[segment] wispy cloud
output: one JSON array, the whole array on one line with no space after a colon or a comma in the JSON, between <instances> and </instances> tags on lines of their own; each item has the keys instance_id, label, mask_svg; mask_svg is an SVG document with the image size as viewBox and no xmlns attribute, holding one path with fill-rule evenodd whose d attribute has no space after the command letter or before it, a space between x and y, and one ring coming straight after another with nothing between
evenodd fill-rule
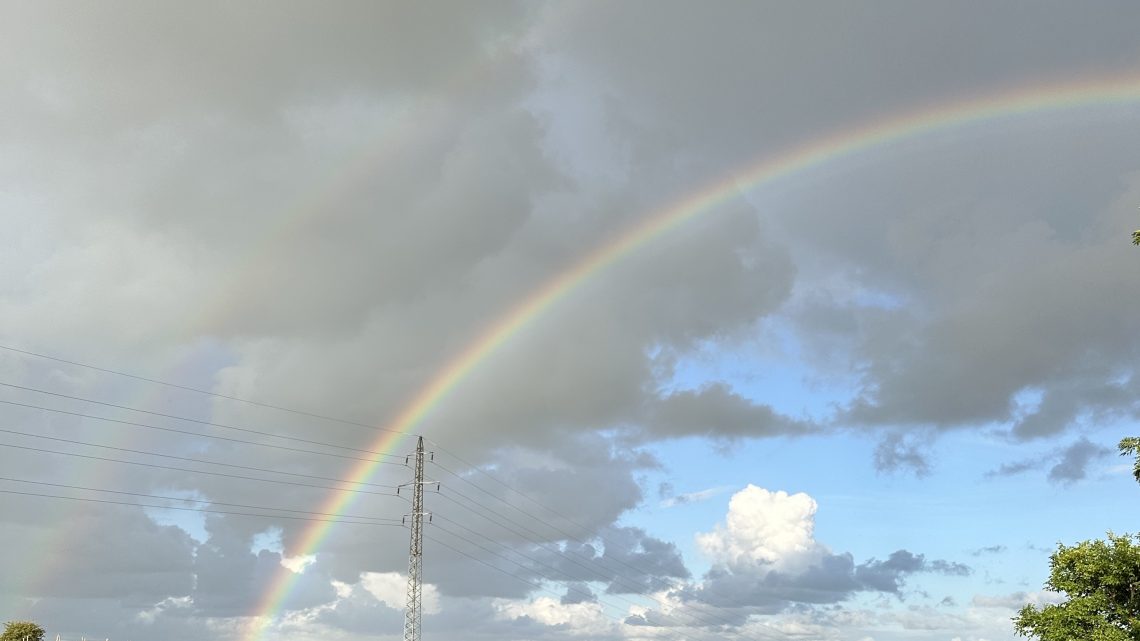
<instances>
[{"instance_id":1,"label":"wispy cloud","mask_svg":"<svg viewBox=\"0 0 1140 641\"><path fill-rule=\"evenodd\" d=\"M666 497L659 503L659 507L668 508L700 502L707 500L713 497L727 492L733 488L726 486L718 486L712 488Z\"/></svg>"}]
</instances>

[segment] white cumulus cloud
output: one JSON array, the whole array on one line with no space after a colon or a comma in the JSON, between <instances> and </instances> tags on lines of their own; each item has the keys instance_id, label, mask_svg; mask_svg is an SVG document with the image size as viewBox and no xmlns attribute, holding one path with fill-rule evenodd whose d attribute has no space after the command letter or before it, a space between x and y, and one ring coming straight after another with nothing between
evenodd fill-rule
<instances>
[{"instance_id":1,"label":"white cumulus cloud","mask_svg":"<svg viewBox=\"0 0 1140 641\"><path fill-rule=\"evenodd\" d=\"M826 547L814 540L814 516L818 507L816 501L804 493L789 494L783 491L774 492L750 484L731 498L725 521L710 532L697 534L697 542L702 551L714 560L731 568L776 570L789 573L798 573L818 563L827 552Z\"/></svg>"}]
</instances>

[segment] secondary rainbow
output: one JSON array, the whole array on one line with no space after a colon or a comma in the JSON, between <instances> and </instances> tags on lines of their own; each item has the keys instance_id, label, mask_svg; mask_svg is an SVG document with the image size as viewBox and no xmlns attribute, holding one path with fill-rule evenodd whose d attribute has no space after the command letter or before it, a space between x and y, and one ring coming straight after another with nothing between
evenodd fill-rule
<instances>
[{"instance_id":1,"label":"secondary rainbow","mask_svg":"<svg viewBox=\"0 0 1140 641\"><path fill-rule=\"evenodd\" d=\"M541 286L502 317L446 365L383 430L369 449L386 453L447 398L448 394L504 343L585 282L632 253L700 215L715 210L717 205L742 193L819 166L930 133L1033 114L1098 107L1129 106L1140 103L1140 78L1132 76L1036 87L954 102L942 107L912 112L851 128L792 147L707 184L681 200L652 213ZM259 603L246 639L258 639L277 613L298 575L282 567ZM351 485L368 480L379 464L361 461L345 479L346 489L331 493L319 511L340 513L352 499ZM330 522L317 522L308 527L289 556L313 555L334 525Z\"/></svg>"}]
</instances>

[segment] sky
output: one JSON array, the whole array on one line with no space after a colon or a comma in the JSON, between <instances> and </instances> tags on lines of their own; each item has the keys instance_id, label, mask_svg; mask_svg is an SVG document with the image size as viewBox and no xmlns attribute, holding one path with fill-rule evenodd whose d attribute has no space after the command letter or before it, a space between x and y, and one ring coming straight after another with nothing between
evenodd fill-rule
<instances>
[{"instance_id":1,"label":"sky","mask_svg":"<svg viewBox=\"0 0 1140 641\"><path fill-rule=\"evenodd\" d=\"M1140 432L1140 252L1129 243L1140 207L1140 4L1098 2L346 2L4 2L0 32L0 498L0 617L34 620L62 639L225 641L401 639L408 567L409 461L419 435L426 439L426 504L423 639L518 640L1011 641L1016 610L1061 598L1042 589L1056 545L1137 530L1137 486L1115 444Z\"/></svg>"}]
</instances>

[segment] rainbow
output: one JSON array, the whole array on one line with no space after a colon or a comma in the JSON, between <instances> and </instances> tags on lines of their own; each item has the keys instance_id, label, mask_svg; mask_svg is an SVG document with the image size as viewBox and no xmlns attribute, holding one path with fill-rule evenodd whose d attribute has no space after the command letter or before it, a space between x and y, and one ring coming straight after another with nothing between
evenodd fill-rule
<instances>
[{"instance_id":1,"label":"rainbow","mask_svg":"<svg viewBox=\"0 0 1140 641\"><path fill-rule=\"evenodd\" d=\"M590 279L650 243L739 194L823 165L895 144L908 139L970 125L983 124L1035 114L1140 103L1140 77L1128 77L1034 87L965 100L871 122L810 141L765 158L706 185L682 199L647 216L538 288L494 323L435 375L383 430L368 449L386 453L410 432L486 359L523 328L539 319L546 311ZM298 575L282 567L259 603L246 639L258 640L269 623L274 620ZM333 524L325 522L311 524L295 546L291 556L314 554L330 531ZM331 494L318 510L337 514L347 507L354 494L342 489ZM347 486L368 480L378 465L364 461L356 465L344 481Z\"/></svg>"}]
</instances>

